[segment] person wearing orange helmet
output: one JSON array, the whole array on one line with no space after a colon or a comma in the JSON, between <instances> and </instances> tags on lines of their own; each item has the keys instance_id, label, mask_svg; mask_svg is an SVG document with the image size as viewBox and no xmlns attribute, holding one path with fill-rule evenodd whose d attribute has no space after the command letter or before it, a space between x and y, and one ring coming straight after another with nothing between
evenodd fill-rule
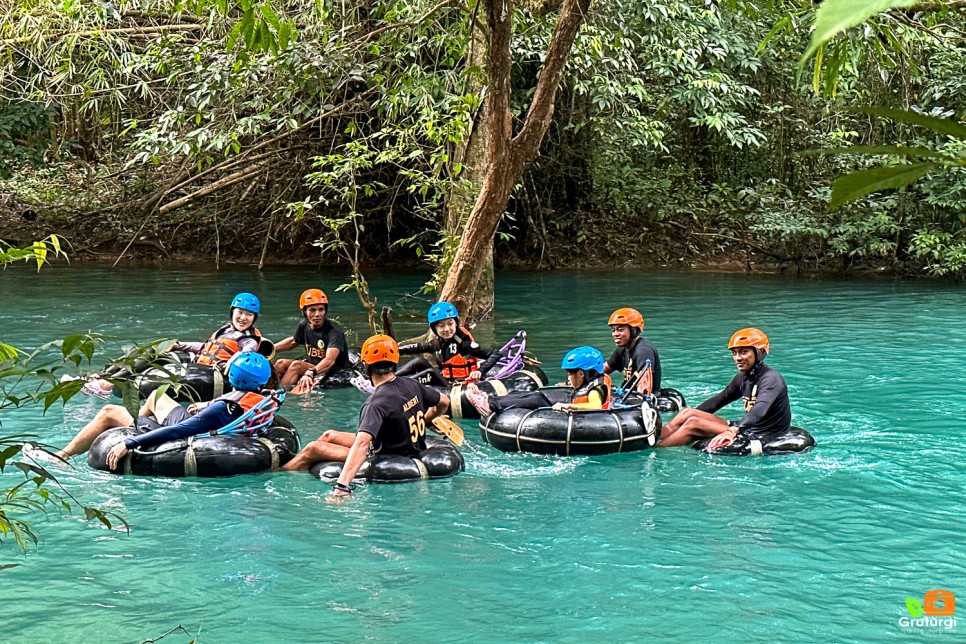
<instances>
[{"instance_id":1,"label":"person wearing orange helmet","mask_svg":"<svg viewBox=\"0 0 966 644\"><path fill-rule=\"evenodd\" d=\"M361 359L375 390L362 407L357 433L327 430L319 439L310 443L283 468L290 470L306 470L319 461L341 461L345 463L341 474L333 489L333 494L339 496L351 494L350 484L367 457L376 454L415 455L427 448L424 437L427 423L448 408L449 397L409 378L397 377L395 371L400 357L397 342L387 335L375 335L366 340L361 349Z\"/></svg>"},{"instance_id":2,"label":"person wearing orange helmet","mask_svg":"<svg viewBox=\"0 0 966 644\"><path fill-rule=\"evenodd\" d=\"M638 310L631 308L620 308L612 313L608 321L613 339L617 347L605 364L604 373L622 372L624 379L624 387L632 387L644 394L660 393L661 387L661 365L657 348L643 337L644 318Z\"/></svg>"},{"instance_id":3,"label":"person wearing orange helmet","mask_svg":"<svg viewBox=\"0 0 966 644\"><path fill-rule=\"evenodd\" d=\"M707 447L708 451L732 444L739 434L759 440L788 431L791 424L791 413L786 382L778 371L765 364L764 360L770 349L768 337L758 328L744 328L734 333L728 343L735 365L739 372L724 390L696 407L683 409L664 428L658 447L666 447L688 445L698 440L712 438ZM743 400L745 415L737 421L727 421L713 413L739 399Z\"/></svg>"},{"instance_id":4,"label":"person wearing orange helmet","mask_svg":"<svg viewBox=\"0 0 966 644\"><path fill-rule=\"evenodd\" d=\"M294 349L300 345L304 346L306 354L303 358L294 360L286 359L277 361L275 367L283 387L293 387L292 394L306 394L319 383L330 371L345 368L348 364L348 348L345 333L339 325L327 318L328 299L325 293L318 289L308 289L301 294L299 304L303 317L294 335L286 338L277 344L275 348L278 353Z\"/></svg>"}]
</instances>

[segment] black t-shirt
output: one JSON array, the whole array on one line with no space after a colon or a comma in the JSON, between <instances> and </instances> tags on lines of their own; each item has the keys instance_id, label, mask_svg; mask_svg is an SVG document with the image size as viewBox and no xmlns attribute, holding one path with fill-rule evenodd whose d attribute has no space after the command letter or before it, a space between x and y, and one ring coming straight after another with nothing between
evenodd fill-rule
<instances>
[{"instance_id":1,"label":"black t-shirt","mask_svg":"<svg viewBox=\"0 0 966 644\"><path fill-rule=\"evenodd\" d=\"M651 343L639 335L636 341L632 341L630 347L617 347L607 361L607 365L615 372L622 372L626 382L633 378L635 373L642 369L648 360L651 360L652 374L652 391L656 394L661 390L661 364L657 350Z\"/></svg>"},{"instance_id":2,"label":"black t-shirt","mask_svg":"<svg viewBox=\"0 0 966 644\"><path fill-rule=\"evenodd\" d=\"M723 391L699 405L698 410L713 413L732 402L742 399L746 413L738 422L738 427L753 438L763 438L786 431L790 428L791 418L790 403L786 384L779 372L762 363L758 363L748 375L740 371Z\"/></svg>"},{"instance_id":3,"label":"black t-shirt","mask_svg":"<svg viewBox=\"0 0 966 644\"><path fill-rule=\"evenodd\" d=\"M373 453L390 454L413 455L426 448L424 437L426 421L424 417L426 409L437 405L440 400L440 393L408 378L398 377L390 381L379 385L360 411L359 431L366 432L373 437Z\"/></svg>"},{"instance_id":4,"label":"black t-shirt","mask_svg":"<svg viewBox=\"0 0 966 644\"><path fill-rule=\"evenodd\" d=\"M308 320L302 319L295 333L294 338L296 342L305 346L306 354L304 360L314 365L320 364L325 355L327 349L338 349L340 352L331 370L342 369L348 365L348 348L345 334L338 324L326 319L320 329L316 330L311 328Z\"/></svg>"}]
</instances>

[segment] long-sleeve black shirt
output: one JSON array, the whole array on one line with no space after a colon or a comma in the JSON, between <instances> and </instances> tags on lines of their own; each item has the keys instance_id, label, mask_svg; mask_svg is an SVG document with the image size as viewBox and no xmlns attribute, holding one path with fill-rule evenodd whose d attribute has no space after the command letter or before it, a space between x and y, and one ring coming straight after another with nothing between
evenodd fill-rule
<instances>
[{"instance_id":1,"label":"long-sleeve black shirt","mask_svg":"<svg viewBox=\"0 0 966 644\"><path fill-rule=\"evenodd\" d=\"M786 382L778 371L759 361L749 374L738 373L724 390L699 405L698 410L713 413L732 402L743 398L745 414L738 422L738 427L742 432L755 438L761 438L787 431L791 423L791 411Z\"/></svg>"}]
</instances>

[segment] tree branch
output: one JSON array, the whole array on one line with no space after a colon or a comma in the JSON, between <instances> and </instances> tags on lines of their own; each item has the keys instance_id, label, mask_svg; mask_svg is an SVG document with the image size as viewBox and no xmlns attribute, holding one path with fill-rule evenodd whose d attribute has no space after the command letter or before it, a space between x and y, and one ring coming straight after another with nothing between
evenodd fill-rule
<instances>
[{"instance_id":1,"label":"tree branch","mask_svg":"<svg viewBox=\"0 0 966 644\"><path fill-rule=\"evenodd\" d=\"M552 122L555 97L562 74L577 34L589 8L590 0L565 0L552 36L533 99L522 128L512 142L512 157L514 164L526 165L536 157L539 152L539 145Z\"/></svg>"}]
</instances>

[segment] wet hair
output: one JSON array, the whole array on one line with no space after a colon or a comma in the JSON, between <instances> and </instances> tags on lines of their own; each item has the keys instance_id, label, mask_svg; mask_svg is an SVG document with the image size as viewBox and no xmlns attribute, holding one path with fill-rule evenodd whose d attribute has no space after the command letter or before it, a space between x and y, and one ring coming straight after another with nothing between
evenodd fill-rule
<instances>
[{"instance_id":1,"label":"wet hair","mask_svg":"<svg viewBox=\"0 0 966 644\"><path fill-rule=\"evenodd\" d=\"M383 375L395 372L397 364L389 361L380 361L366 366L367 373L370 377L374 375Z\"/></svg>"}]
</instances>

